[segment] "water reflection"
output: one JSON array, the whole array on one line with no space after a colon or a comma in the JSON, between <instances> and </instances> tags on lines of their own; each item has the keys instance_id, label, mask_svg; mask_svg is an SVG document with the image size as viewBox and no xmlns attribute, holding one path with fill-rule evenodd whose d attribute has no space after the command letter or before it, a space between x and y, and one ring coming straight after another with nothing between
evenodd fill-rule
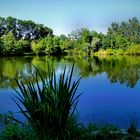
<instances>
[{"instance_id":1,"label":"water reflection","mask_svg":"<svg viewBox=\"0 0 140 140\"><path fill-rule=\"evenodd\" d=\"M99 66L99 71L102 72L106 72L107 76L111 83L115 83L120 82L118 83L124 84L132 88L136 85L138 80L139 80L140 76L140 57L130 57L126 56L128 57L116 57L118 58L112 57L101 58L100 57L99 62L97 65Z\"/></svg>"},{"instance_id":2,"label":"water reflection","mask_svg":"<svg viewBox=\"0 0 140 140\"><path fill-rule=\"evenodd\" d=\"M106 57L102 57L98 58L96 57L90 58L70 57L66 56L62 58L58 58L42 56L43 57L12 57L0 58L0 112L7 112L10 110L14 112L18 112L18 108L10 98L14 92L11 88L16 87L15 78L23 81L27 83L31 80L35 80L36 75L36 71L33 66L37 67L46 79L48 70L55 69L57 74L61 73L66 64L67 67L67 73L71 67L72 63L75 62L74 77L75 78L82 76L83 78L80 84L79 91L85 93L80 97L77 108L79 113L80 118L80 122L84 122L84 123L88 122L88 117L91 121L94 117L95 122L100 121L103 125L103 122L110 122L121 127L126 127L126 121L124 121L125 117L125 113L130 113L131 115L136 112L137 116L133 119L139 119L140 113L139 107L140 105L140 93L139 95L140 88L139 83L140 85L140 57L112 57L114 56ZM140 123L139 125L140 129Z\"/></svg>"},{"instance_id":3,"label":"water reflection","mask_svg":"<svg viewBox=\"0 0 140 140\"><path fill-rule=\"evenodd\" d=\"M75 58L74 59L79 70L79 74L84 77L87 78L92 76L96 76L98 74L104 73L104 71L107 75L108 79L111 83L118 83L127 85L129 87L133 88L137 83L137 82L140 78L140 57L122 56L117 57L111 56L107 56L105 57L101 57L87 58L83 59Z\"/></svg>"},{"instance_id":4,"label":"water reflection","mask_svg":"<svg viewBox=\"0 0 140 140\"><path fill-rule=\"evenodd\" d=\"M12 57L0 58L0 66L1 64L0 71L0 87L2 88L14 87L16 86L15 79L21 80L27 83L32 79L33 80L35 79L35 75L36 71L33 67L33 65L37 67L40 71L45 72L47 72L48 68L51 69L55 68L56 70L61 69L66 65L68 66L66 67L70 67L73 61L75 61L76 67L75 71L75 75L82 76L85 78L92 77L105 72L107 76L109 81L112 83L119 83L127 85L129 87L133 88L137 83L137 82L140 78L140 57L115 57L112 56L108 57L104 57L96 58L98 57L88 58L82 58L76 57L72 58L68 57L62 58L42 57Z\"/></svg>"}]
</instances>

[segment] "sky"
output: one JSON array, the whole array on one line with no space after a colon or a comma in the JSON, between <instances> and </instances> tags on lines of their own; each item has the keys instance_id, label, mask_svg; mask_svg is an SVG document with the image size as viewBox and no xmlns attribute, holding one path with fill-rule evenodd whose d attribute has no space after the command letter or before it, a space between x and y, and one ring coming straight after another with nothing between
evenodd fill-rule
<instances>
[{"instance_id":1,"label":"sky","mask_svg":"<svg viewBox=\"0 0 140 140\"><path fill-rule=\"evenodd\" d=\"M32 20L36 22L36 23L40 23L53 29L55 35L65 34L66 35L70 33L73 30L80 28L86 27L90 29L91 30L96 30L97 32L101 32L106 33L107 29L112 22L117 21L115 22L120 22L126 20L130 19L128 18L137 17L140 21L140 0L0 0L0 16L2 17L6 17L11 16L20 19L28 20Z\"/></svg>"}]
</instances>

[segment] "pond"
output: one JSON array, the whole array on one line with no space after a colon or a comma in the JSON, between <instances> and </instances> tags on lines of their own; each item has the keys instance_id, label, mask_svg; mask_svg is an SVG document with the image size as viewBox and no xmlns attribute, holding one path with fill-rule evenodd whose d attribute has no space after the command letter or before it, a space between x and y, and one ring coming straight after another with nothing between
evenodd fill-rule
<instances>
[{"instance_id":1,"label":"pond","mask_svg":"<svg viewBox=\"0 0 140 140\"><path fill-rule=\"evenodd\" d=\"M38 57L29 56L27 57L1 57L0 60L0 113L6 113L9 111L18 112L19 110L18 108L11 98L16 92L12 89L17 87L15 80L15 78L26 83L27 83L31 80L35 80L36 72L33 65L37 67L42 73L47 72L49 66L50 69L55 69L58 75L62 72L65 66L67 67L67 71L68 73L74 61L75 62L74 79L76 79L81 76L83 77L79 86L78 93L84 92L80 97L77 108L78 114L78 118L79 122L86 124L90 123L96 123L100 125L111 123L121 128L128 127L131 122L135 121L138 127L140 128L140 57L128 56L115 57L111 56L105 57L103 56L99 58L98 57L88 58L73 57L73 58L66 56L61 58L57 58L44 56ZM16 117L22 120L22 116L17 113L14 113Z\"/></svg>"}]
</instances>

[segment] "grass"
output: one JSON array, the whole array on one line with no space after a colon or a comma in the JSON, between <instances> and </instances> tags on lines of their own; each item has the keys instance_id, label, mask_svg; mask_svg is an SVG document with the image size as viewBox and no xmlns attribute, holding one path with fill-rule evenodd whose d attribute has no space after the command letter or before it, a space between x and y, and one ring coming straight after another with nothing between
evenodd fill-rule
<instances>
[{"instance_id":1,"label":"grass","mask_svg":"<svg viewBox=\"0 0 140 140\"><path fill-rule=\"evenodd\" d=\"M0 114L0 127L1 125L0 132L0 140L38 140L37 137L37 136L30 126L28 124L28 127L20 124L12 119L13 117L13 113L11 112L6 113L8 114Z\"/></svg>"},{"instance_id":2,"label":"grass","mask_svg":"<svg viewBox=\"0 0 140 140\"><path fill-rule=\"evenodd\" d=\"M76 94L77 89L80 83L81 78L76 81L72 81L74 67L74 63L71 69L70 74L66 74L66 68L65 66L64 70L57 79L55 70L49 71L48 74L48 78L44 79L41 75L37 68L35 68L37 72L36 79L36 85L32 80L27 86L22 82L21 82L16 81L20 90L14 90L17 92L16 99L13 99L14 101L20 109L22 114L25 116L32 129L33 129L40 138L45 138L49 136L50 138L55 136L61 139L63 138L64 134L71 135L71 127L75 127L77 125L76 123L75 116L75 112L78 101L78 99L81 94ZM25 110L21 107L20 103L24 106ZM40 77L41 81L38 81ZM14 119L19 122L21 121Z\"/></svg>"},{"instance_id":3,"label":"grass","mask_svg":"<svg viewBox=\"0 0 140 140\"><path fill-rule=\"evenodd\" d=\"M99 126L92 124L87 125L89 126L79 125L78 127L76 126L71 123L71 131L67 131L63 132L63 137L54 136L46 135L46 137L44 138L38 137L38 135L33 131L31 126L28 123L28 127L20 124L14 121L7 123L6 125L0 134L0 139L3 140L61 140L59 139L64 140L132 140L139 139L140 137L140 133L139 131L135 131L138 133L131 133L126 131L128 130L123 131L112 125L105 125L101 127L97 127ZM70 132L69 134L67 133ZM132 127L131 129L133 129Z\"/></svg>"},{"instance_id":4,"label":"grass","mask_svg":"<svg viewBox=\"0 0 140 140\"><path fill-rule=\"evenodd\" d=\"M90 124L86 126L82 124L78 125L79 126L75 125L75 121L71 121L67 127L71 128L69 130L69 132L67 128L64 132L63 130L63 137L58 136L50 136L49 134L44 138L39 137L36 132L32 129L32 126L28 123L27 122L27 126L22 125L17 122L16 121L11 119L12 118L11 113L7 113L9 114L3 114L5 115L0 114L0 124L2 120L4 122L1 124L5 125L2 131L1 133L0 131L0 139L3 140L61 140L59 139L64 140L135 140L140 138L140 130L139 132L136 128L136 125L133 121L128 128L129 129L122 129L122 130L110 124L106 125L108 124L99 127L98 125L94 124Z\"/></svg>"}]
</instances>

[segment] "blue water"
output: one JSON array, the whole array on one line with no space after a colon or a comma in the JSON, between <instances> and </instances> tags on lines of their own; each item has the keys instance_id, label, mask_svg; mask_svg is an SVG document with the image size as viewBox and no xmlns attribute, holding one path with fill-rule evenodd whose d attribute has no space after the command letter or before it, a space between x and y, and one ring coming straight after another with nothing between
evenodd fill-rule
<instances>
[{"instance_id":1,"label":"blue water","mask_svg":"<svg viewBox=\"0 0 140 140\"><path fill-rule=\"evenodd\" d=\"M112 123L117 126L120 127L128 127L128 126L131 122L132 121L136 121L138 126L139 126L140 112L140 92L139 94L140 88L140 82L138 82L136 86L133 89L124 85L118 84L120 83L112 84L110 83L105 73L101 74L96 76L97 77L92 77L85 79L83 79L80 86L80 90L83 91L84 89L84 94L81 96L79 101L78 108L80 116L81 121L86 123L91 122L101 124L99 125Z\"/></svg>"},{"instance_id":2,"label":"blue water","mask_svg":"<svg viewBox=\"0 0 140 140\"><path fill-rule=\"evenodd\" d=\"M106 58L99 60L96 58L91 59L90 64L91 68L89 70L88 67L89 61L83 59L75 61L74 80L83 75L77 94L82 92L84 93L80 96L77 108L78 112L78 121L85 124L92 123L96 123L100 125L109 124L113 124L119 127L124 128L128 127L132 121L135 121L138 127L140 128L140 82L139 78L140 74L140 58L135 58L112 58L106 59ZM44 71L50 62L51 67L56 69L57 73L57 76L62 72L65 65L67 66L67 73L71 67L73 60L69 60L65 58L61 59L52 59L54 58L49 59L45 57L36 58L32 57L26 58L4 58L0 59L1 66L0 69L0 113L7 113L8 111L17 112L20 110L18 108L11 98L16 92L12 89L17 87L13 77L15 77L19 80L23 80L27 82L35 76L33 68L32 64L33 64L42 71L43 69ZM23 121L24 120L23 116L18 113L13 113L17 118Z\"/></svg>"}]
</instances>

